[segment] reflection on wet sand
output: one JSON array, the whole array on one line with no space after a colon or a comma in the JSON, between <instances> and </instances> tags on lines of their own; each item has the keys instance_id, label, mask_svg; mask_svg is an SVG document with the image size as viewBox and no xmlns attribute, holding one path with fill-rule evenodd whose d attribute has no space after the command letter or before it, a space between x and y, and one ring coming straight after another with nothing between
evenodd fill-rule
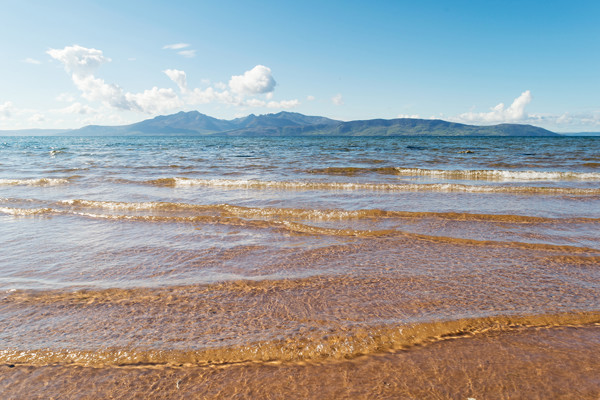
<instances>
[{"instance_id":1,"label":"reflection on wet sand","mask_svg":"<svg viewBox=\"0 0 600 400\"><path fill-rule=\"evenodd\" d=\"M129 399L192 398L337 399L342 398L365 399L373 398L438 399L550 399L597 399L600 395L597 374L600 369L600 325L577 327L520 329L508 332L492 332L449 339L424 346L413 347L407 350L360 357L352 360L309 363L244 363L219 366L177 366L145 365L101 368L62 365L26 366L0 365L0 390L7 399L19 398L26 392L31 399L56 397Z\"/></svg>"}]
</instances>

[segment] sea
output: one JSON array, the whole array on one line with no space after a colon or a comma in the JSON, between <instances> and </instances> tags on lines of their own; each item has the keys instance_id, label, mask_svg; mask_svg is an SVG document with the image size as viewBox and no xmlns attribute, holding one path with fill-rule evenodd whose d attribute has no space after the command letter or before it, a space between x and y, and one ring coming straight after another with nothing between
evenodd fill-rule
<instances>
[{"instance_id":1,"label":"sea","mask_svg":"<svg viewBox=\"0 0 600 400\"><path fill-rule=\"evenodd\" d=\"M600 137L0 137L0 394L3 399L44 398L241 398L564 399L600 399Z\"/></svg>"}]
</instances>

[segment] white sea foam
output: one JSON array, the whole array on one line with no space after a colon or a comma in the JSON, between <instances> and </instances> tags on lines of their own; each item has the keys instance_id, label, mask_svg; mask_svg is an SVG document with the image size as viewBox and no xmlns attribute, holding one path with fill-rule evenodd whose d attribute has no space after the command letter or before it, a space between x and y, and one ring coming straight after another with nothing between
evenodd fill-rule
<instances>
[{"instance_id":1,"label":"white sea foam","mask_svg":"<svg viewBox=\"0 0 600 400\"><path fill-rule=\"evenodd\" d=\"M193 186L202 186L233 189L269 189L292 190L330 190L351 191L356 190L379 191L429 192L455 192L478 193L506 193L529 194L570 195L600 195L600 189L596 188L543 187L537 186L506 186L470 185L450 183L422 184L363 183L330 182L308 181L279 181L212 179L177 178L167 178L148 182L146 183L162 186L176 186L180 187Z\"/></svg>"},{"instance_id":2,"label":"white sea foam","mask_svg":"<svg viewBox=\"0 0 600 400\"><path fill-rule=\"evenodd\" d=\"M50 208L20 208L4 207L0 207L0 213L17 216L26 216L44 214L49 214L57 211Z\"/></svg>"},{"instance_id":3,"label":"white sea foam","mask_svg":"<svg viewBox=\"0 0 600 400\"><path fill-rule=\"evenodd\" d=\"M175 204L173 203L149 202L124 202L102 201L98 201L75 199L68 200L63 200L58 203L60 204L75 207L98 208L114 210L149 210L157 208L164 208L166 204Z\"/></svg>"},{"instance_id":4,"label":"white sea foam","mask_svg":"<svg viewBox=\"0 0 600 400\"><path fill-rule=\"evenodd\" d=\"M18 185L37 186L47 186L60 185L69 183L69 180L64 178L38 178L36 179L0 179L0 186L12 186Z\"/></svg>"},{"instance_id":5,"label":"white sea foam","mask_svg":"<svg viewBox=\"0 0 600 400\"><path fill-rule=\"evenodd\" d=\"M592 172L572 172L550 171L536 171L530 170L526 171L504 170L450 170L430 169L408 168L396 168L396 174L403 176L427 176L456 179L479 180L512 181L559 181L570 180L593 181L600 180L600 173Z\"/></svg>"}]
</instances>

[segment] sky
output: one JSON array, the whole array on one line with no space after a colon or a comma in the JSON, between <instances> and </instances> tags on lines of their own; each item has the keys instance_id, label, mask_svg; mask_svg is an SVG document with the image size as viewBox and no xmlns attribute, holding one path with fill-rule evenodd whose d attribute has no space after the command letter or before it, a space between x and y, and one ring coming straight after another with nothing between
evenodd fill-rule
<instances>
[{"instance_id":1,"label":"sky","mask_svg":"<svg viewBox=\"0 0 600 400\"><path fill-rule=\"evenodd\" d=\"M600 1L577 1L493 1L429 0L413 1L232 1L26 0L0 0L0 130L42 128L78 128L89 124L122 125L176 112L195 110L217 118L230 119L246 115L288 111L343 120L382 118L434 118L471 124L526 123L561 132L600 131Z\"/></svg>"}]
</instances>

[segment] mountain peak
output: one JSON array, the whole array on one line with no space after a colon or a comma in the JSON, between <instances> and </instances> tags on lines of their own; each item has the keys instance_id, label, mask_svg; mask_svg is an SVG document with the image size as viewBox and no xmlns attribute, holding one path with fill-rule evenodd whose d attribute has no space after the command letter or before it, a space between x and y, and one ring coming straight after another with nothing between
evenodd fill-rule
<instances>
[{"instance_id":1,"label":"mountain peak","mask_svg":"<svg viewBox=\"0 0 600 400\"><path fill-rule=\"evenodd\" d=\"M405 118L397 119L377 119L342 122L319 116L309 116L294 112L282 111L275 113L258 115L252 114L245 117L228 120L214 118L195 110L191 111L181 111L175 114L160 116L129 125L112 127L90 126L68 132L72 135L194 135L263 136L555 136L556 134L545 129L529 125L505 124L490 126L467 125L440 120L430 120Z\"/></svg>"}]
</instances>

